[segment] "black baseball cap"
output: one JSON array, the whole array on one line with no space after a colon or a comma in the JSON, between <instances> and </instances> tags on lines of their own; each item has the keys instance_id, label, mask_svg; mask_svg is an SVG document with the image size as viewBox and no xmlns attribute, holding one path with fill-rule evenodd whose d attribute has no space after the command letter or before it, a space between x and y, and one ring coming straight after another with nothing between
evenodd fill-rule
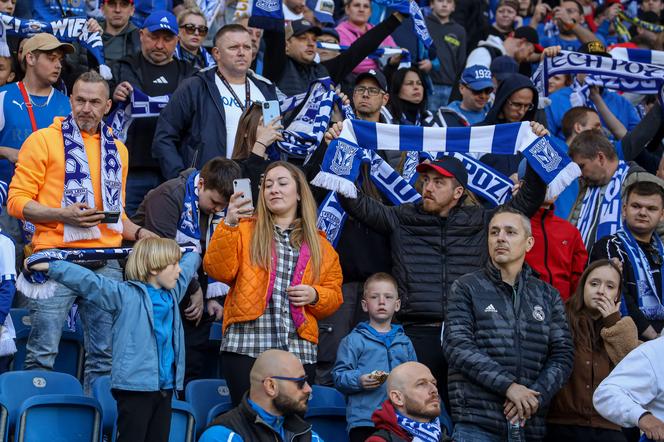
<instances>
[{"instance_id":1,"label":"black baseball cap","mask_svg":"<svg viewBox=\"0 0 664 442\"><path fill-rule=\"evenodd\" d=\"M581 46L578 50L578 52L591 55L597 55L611 58L611 55L608 53L604 44L599 41L591 41L581 45Z\"/></svg>"},{"instance_id":2,"label":"black baseball cap","mask_svg":"<svg viewBox=\"0 0 664 442\"><path fill-rule=\"evenodd\" d=\"M318 36L322 35L322 31L320 27L316 26L307 20L306 19L292 20L286 27L286 38L287 40L292 37L301 35L307 32L311 32Z\"/></svg>"},{"instance_id":3,"label":"black baseball cap","mask_svg":"<svg viewBox=\"0 0 664 442\"><path fill-rule=\"evenodd\" d=\"M529 26L523 26L516 29L513 34L513 37L519 39L524 39L530 43L532 43L535 48L536 52L540 53L543 51L543 47L541 46L539 41L539 37L536 30Z\"/></svg>"},{"instance_id":4,"label":"black baseball cap","mask_svg":"<svg viewBox=\"0 0 664 442\"><path fill-rule=\"evenodd\" d=\"M446 156L442 158L429 163L422 163L418 165L416 169L418 173L421 173L432 170L446 177L450 177L454 178L465 188L467 187L468 175L466 168L460 160L452 156Z\"/></svg>"},{"instance_id":5,"label":"black baseball cap","mask_svg":"<svg viewBox=\"0 0 664 442\"><path fill-rule=\"evenodd\" d=\"M387 82L386 78L382 72L379 70L372 69L368 71L357 75L356 79L354 84L356 85L362 80L368 78L375 80L378 84L381 89L385 92L387 92Z\"/></svg>"},{"instance_id":6,"label":"black baseball cap","mask_svg":"<svg viewBox=\"0 0 664 442\"><path fill-rule=\"evenodd\" d=\"M328 35L333 37L338 41L340 41L340 37L339 34L336 29L335 29L331 27L325 27L321 28L321 35Z\"/></svg>"}]
</instances>

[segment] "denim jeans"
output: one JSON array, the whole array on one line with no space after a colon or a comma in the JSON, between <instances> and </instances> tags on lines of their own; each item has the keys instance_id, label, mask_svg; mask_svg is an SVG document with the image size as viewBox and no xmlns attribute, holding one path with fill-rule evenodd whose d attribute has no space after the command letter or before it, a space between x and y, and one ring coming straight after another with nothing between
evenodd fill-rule
<instances>
[{"instance_id":1,"label":"denim jeans","mask_svg":"<svg viewBox=\"0 0 664 442\"><path fill-rule=\"evenodd\" d=\"M101 376L110 374L111 368L112 346L112 315L102 310L63 285L58 283L54 297L47 299L30 299L30 311L31 329L26 348L26 355L25 366L26 370L51 370L54 365L62 332L64 322L73 303L78 299L79 307L79 313L83 323L85 358L84 389L87 394L94 380ZM122 280L122 271L117 261L109 261L107 265L94 272L115 280Z\"/></svg>"},{"instance_id":2,"label":"denim jeans","mask_svg":"<svg viewBox=\"0 0 664 442\"><path fill-rule=\"evenodd\" d=\"M441 107L448 105L450 97L452 90L452 86L446 85L441 85L433 84L433 88L430 92L428 98L428 105L427 103L428 110L434 113Z\"/></svg>"},{"instance_id":3,"label":"denim jeans","mask_svg":"<svg viewBox=\"0 0 664 442\"><path fill-rule=\"evenodd\" d=\"M476 425L463 423L457 423L454 427L454 431L452 439L456 442L505 442L506 438L494 434Z\"/></svg>"},{"instance_id":4,"label":"denim jeans","mask_svg":"<svg viewBox=\"0 0 664 442\"><path fill-rule=\"evenodd\" d=\"M161 184L163 180L160 173L157 171L145 170L131 171L128 172L126 187L125 210L127 216L132 217L148 192Z\"/></svg>"}]
</instances>

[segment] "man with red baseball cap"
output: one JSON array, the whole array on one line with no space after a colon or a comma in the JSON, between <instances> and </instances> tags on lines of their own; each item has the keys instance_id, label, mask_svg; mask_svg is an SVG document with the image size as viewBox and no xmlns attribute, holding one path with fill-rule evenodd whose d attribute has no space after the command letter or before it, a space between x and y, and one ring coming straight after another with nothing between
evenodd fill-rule
<instances>
[{"instance_id":1,"label":"man with red baseball cap","mask_svg":"<svg viewBox=\"0 0 664 442\"><path fill-rule=\"evenodd\" d=\"M421 201L397 206L387 206L359 191L357 200L340 196L340 202L350 217L389 237L391 246L392 274L397 280L402 305L399 318L417 353L418 361L426 365L437 379L441 397L447 398L447 366L441 349L441 331L447 308L447 294L453 282L463 275L479 269L487 260L487 237L486 226L493 211L471 203L465 194L469 176L463 163L455 157L447 156L432 162L418 165ZM514 199L505 204L531 218L544 200L546 185L532 169L528 168L524 186ZM541 137L549 132L541 125L533 122L531 126L534 133Z\"/></svg>"}]
</instances>

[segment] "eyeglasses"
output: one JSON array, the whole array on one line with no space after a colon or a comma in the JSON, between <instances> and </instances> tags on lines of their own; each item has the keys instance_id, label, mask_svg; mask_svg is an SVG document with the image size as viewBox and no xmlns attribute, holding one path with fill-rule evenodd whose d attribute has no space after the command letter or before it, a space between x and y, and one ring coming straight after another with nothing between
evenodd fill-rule
<instances>
[{"instance_id":1,"label":"eyeglasses","mask_svg":"<svg viewBox=\"0 0 664 442\"><path fill-rule=\"evenodd\" d=\"M484 94L485 95L489 95L493 92L493 88L488 88L480 90L474 90L469 88L471 91L473 95L480 95Z\"/></svg>"},{"instance_id":2,"label":"eyeglasses","mask_svg":"<svg viewBox=\"0 0 664 442\"><path fill-rule=\"evenodd\" d=\"M369 96L376 96L384 92L380 89L376 87L356 86L354 89L354 93L361 94L359 95L363 95L367 92Z\"/></svg>"},{"instance_id":3,"label":"eyeglasses","mask_svg":"<svg viewBox=\"0 0 664 442\"><path fill-rule=\"evenodd\" d=\"M203 25L201 26L197 26L193 24L185 24L180 27L183 28L187 34L192 35L194 35L197 31L200 35L204 36L208 34L209 29L208 27Z\"/></svg>"},{"instance_id":4,"label":"eyeglasses","mask_svg":"<svg viewBox=\"0 0 664 442\"><path fill-rule=\"evenodd\" d=\"M290 381L296 383L296 385L300 390L304 388L305 384L309 383L308 382L308 377L306 374L305 376L296 378L291 377L279 376L271 376L263 380L270 379L272 379Z\"/></svg>"},{"instance_id":5,"label":"eyeglasses","mask_svg":"<svg viewBox=\"0 0 664 442\"><path fill-rule=\"evenodd\" d=\"M517 103L510 100L507 100L507 104L511 107L516 110L522 110L529 111L533 109L534 107L535 106L531 103Z\"/></svg>"}]
</instances>

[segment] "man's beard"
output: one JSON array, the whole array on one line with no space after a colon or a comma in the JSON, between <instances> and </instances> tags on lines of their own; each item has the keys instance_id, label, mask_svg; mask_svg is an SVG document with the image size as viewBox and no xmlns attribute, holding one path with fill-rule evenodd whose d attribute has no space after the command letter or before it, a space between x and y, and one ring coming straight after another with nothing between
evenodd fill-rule
<instances>
[{"instance_id":1,"label":"man's beard","mask_svg":"<svg viewBox=\"0 0 664 442\"><path fill-rule=\"evenodd\" d=\"M303 405L302 403L284 395L280 393L277 397L274 398L273 403L274 407L281 412L283 416L296 414L302 416L306 413L307 409L307 401Z\"/></svg>"},{"instance_id":2,"label":"man's beard","mask_svg":"<svg viewBox=\"0 0 664 442\"><path fill-rule=\"evenodd\" d=\"M427 409L424 405L420 406L413 403L407 399L404 407L407 415L413 419L418 420L425 420L430 421L434 419L440 415L440 408L436 413L435 409Z\"/></svg>"}]
</instances>

